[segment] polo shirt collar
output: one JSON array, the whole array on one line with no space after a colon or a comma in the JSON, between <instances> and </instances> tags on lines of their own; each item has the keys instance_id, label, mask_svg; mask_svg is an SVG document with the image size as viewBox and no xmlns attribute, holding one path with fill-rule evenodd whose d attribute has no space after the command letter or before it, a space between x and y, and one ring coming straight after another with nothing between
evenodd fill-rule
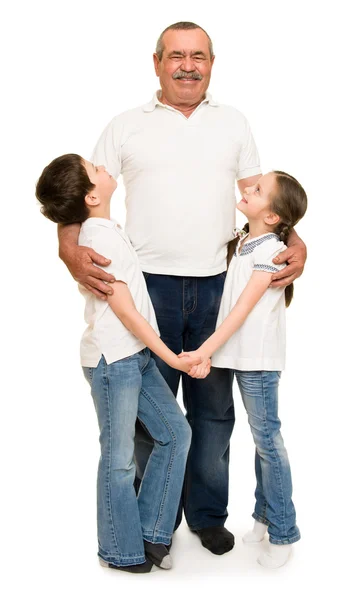
<instances>
[{"instance_id":1,"label":"polo shirt collar","mask_svg":"<svg viewBox=\"0 0 352 600\"><path fill-rule=\"evenodd\" d=\"M168 106L160 102L159 98L161 91L162 90L158 90L154 95L151 101L143 106L144 113L145 112L150 112L154 111L157 105L158 105L162 107ZM201 103L201 104L206 103L210 105L211 106L215 107L220 106L218 102L214 101L210 93L206 91L206 95L205 98Z\"/></svg>"},{"instance_id":2,"label":"polo shirt collar","mask_svg":"<svg viewBox=\"0 0 352 600\"><path fill-rule=\"evenodd\" d=\"M116 226L117 225L117 221L113 219L100 218L96 217L90 217L87 219L82 224L82 228L87 227L95 225L98 225L103 226L108 228L112 228Z\"/></svg>"}]
</instances>

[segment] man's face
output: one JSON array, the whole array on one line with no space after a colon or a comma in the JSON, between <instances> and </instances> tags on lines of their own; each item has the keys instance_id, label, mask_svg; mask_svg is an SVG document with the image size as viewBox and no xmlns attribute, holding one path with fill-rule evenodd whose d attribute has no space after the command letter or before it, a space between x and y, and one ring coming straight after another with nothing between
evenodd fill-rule
<instances>
[{"instance_id":1,"label":"man's face","mask_svg":"<svg viewBox=\"0 0 352 600\"><path fill-rule=\"evenodd\" d=\"M204 97L210 81L212 67L214 59L210 57L208 36L200 29L192 30L168 30L163 37L164 48L161 60L154 54L154 64L156 73L159 78L163 97L173 105L192 105L200 102Z\"/></svg>"}]
</instances>

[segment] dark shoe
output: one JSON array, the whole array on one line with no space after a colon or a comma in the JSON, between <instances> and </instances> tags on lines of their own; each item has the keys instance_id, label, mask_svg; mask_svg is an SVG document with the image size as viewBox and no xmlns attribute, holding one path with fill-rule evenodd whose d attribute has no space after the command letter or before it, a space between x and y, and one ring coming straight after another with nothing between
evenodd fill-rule
<instances>
[{"instance_id":1,"label":"dark shoe","mask_svg":"<svg viewBox=\"0 0 352 600\"><path fill-rule=\"evenodd\" d=\"M154 544L144 540L144 545L146 557L147 557L157 566L163 569L171 569L172 565L172 560L170 555L168 549L171 545L167 547L166 545L162 544Z\"/></svg>"},{"instance_id":2,"label":"dark shoe","mask_svg":"<svg viewBox=\"0 0 352 600\"><path fill-rule=\"evenodd\" d=\"M145 562L141 564L132 565L128 566L117 566L113 564L107 562L100 557L99 556L99 561L101 566L131 573L148 573L152 571L156 571L157 570L153 562L147 557Z\"/></svg>"},{"instance_id":3,"label":"dark shoe","mask_svg":"<svg viewBox=\"0 0 352 600\"><path fill-rule=\"evenodd\" d=\"M193 530L199 537L203 546L213 553L217 555L221 555L228 552L233 549L235 543L235 539L232 533L228 531L225 527L221 526L215 526L196 530Z\"/></svg>"}]
</instances>

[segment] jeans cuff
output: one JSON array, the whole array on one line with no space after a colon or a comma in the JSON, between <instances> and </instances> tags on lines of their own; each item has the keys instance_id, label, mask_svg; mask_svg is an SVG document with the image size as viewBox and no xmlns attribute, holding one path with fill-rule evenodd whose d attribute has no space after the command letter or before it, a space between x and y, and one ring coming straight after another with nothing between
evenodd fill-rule
<instances>
[{"instance_id":1,"label":"jeans cuff","mask_svg":"<svg viewBox=\"0 0 352 600\"><path fill-rule=\"evenodd\" d=\"M132 566L142 564L146 561L145 555L143 554L140 555L134 554L130 556L129 555L117 556L119 557L109 555L105 553L99 551L98 556L108 563L120 567L128 566Z\"/></svg>"},{"instance_id":2,"label":"jeans cuff","mask_svg":"<svg viewBox=\"0 0 352 600\"><path fill-rule=\"evenodd\" d=\"M279 539L277 538L273 538L269 533L269 542L274 545L285 545L292 544L300 540L301 538L300 532L294 536Z\"/></svg>"},{"instance_id":3,"label":"jeans cuff","mask_svg":"<svg viewBox=\"0 0 352 600\"><path fill-rule=\"evenodd\" d=\"M258 514L254 512L252 515L253 518L257 521L268 526L270 525L270 521L269 521L264 517L259 516Z\"/></svg>"},{"instance_id":4,"label":"jeans cuff","mask_svg":"<svg viewBox=\"0 0 352 600\"><path fill-rule=\"evenodd\" d=\"M171 542L172 534L168 534L167 532L159 531L154 532L152 531L142 531L143 539L148 542L155 544L160 544L169 545Z\"/></svg>"}]
</instances>

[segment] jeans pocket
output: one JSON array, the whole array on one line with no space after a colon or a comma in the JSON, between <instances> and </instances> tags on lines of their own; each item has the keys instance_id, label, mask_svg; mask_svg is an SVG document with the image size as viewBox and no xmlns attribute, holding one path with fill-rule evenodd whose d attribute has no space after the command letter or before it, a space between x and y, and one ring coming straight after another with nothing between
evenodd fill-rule
<instances>
[{"instance_id":1,"label":"jeans pocket","mask_svg":"<svg viewBox=\"0 0 352 600\"><path fill-rule=\"evenodd\" d=\"M85 378L91 386L92 382L94 369L91 367L82 367L82 368L84 375Z\"/></svg>"}]
</instances>

